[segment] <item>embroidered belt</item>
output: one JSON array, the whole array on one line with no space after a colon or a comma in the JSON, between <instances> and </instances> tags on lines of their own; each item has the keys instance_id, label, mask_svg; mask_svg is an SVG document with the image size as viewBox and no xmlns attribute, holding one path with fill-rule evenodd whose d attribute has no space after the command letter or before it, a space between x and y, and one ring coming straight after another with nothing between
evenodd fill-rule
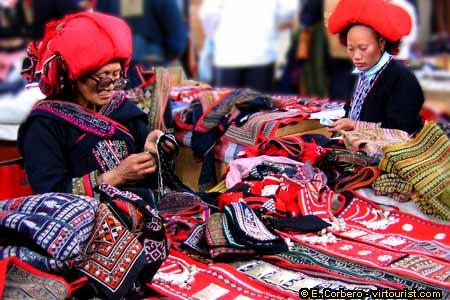
<instances>
[{"instance_id":1,"label":"embroidered belt","mask_svg":"<svg viewBox=\"0 0 450 300\"><path fill-rule=\"evenodd\" d=\"M427 284L426 282L412 279L389 272L387 272L378 268L369 267L336 257L335 255L328 255L305 245L294 243L290 249L290 251L273 256L264 256L263 259L267 259L274 263L280 262L280 260L288 263L305 265L310 266L319 266L335 272L341 274L385 282L387 281L395 284L399 284L408 289L437 289L437 286ZM447 299L450 295L450 291L444 292L444 298ZM287 264L284 266L290 268Z\"/></svg>"},{"instance_id":2,"label":"embroidered belt","mask_svg":"<svg viewBox=\"0 0 450 300\"><path fill-rule=\"evenodd\" d=\"M337 182L334 189L338 192L342 192L348 190L354 190L365 187L370 186L380 175L380 170L376 167L365 167L353 175L344 178Z\"/></svg>"},{"instance_id":3,"label":"embroidered belt","mask_svg":"<svg viewBox=\"0 0 450 300\"><path fill-rule=\"evenodd\" d=\"M242 274L232 267L226 264L213 264L207 265L192 259L180 252L171 250L169 256L159 270L152 282L147 282L148 287L171 299L217 299L221 298L226 299L237 299L245 297L253 299L272 300L292 299L297 298L291 294L278 289L271 288L251 278Z\"/></svg>"}]
</instances>

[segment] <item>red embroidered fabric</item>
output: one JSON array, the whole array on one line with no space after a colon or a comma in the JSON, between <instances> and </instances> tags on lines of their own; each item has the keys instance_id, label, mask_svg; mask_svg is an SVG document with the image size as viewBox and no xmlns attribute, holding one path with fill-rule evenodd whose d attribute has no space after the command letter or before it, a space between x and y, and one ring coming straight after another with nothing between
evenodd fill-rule
<instances>
[{"instance_id":1,"label":"red embroidered fabric","mask_svg":"<svg viewBox=\"0 0 450 300\"><path fill-rule=\"evenodd\" d=\"M165 261L155 276L152 282L146 284L148 287L171 299L241 299L262 299L269 300L294 299L290 293L286 293L277 289L272 289L242 274L229 265L220 263L207 265L198 261L192 259L180 252L171 250L169 256Z\"/></svg>"},{"instance_id":2,"label":"red embroidered fabric","mask_svg":"<svg viewBox=\"0 0 450 300\"><path fill-rule=\"evenodd\" d=\"M430 256L448 263L450 262L450 225L432 222L398 210L385 210L369 200L354 192L355 197L352 201L338 216L344 219L349 228L345 232L337 234L388 249L404 253Z\"/></svg>"},{"instance_id":3,"label":"red embroidered fabric","mask_svg":"<svg viewBox=\"0 0 450 300\"><path fill-rule=\"evenodd\" d=\"M444 287L450 287L450 267L449 226L427 220L396 210L385 210L369 199L365 199L353 191L354 198L345 208L341 204L336 217L331 208L335 194L330 191L322 192L320 199L304 198L303 206L306 212L321 217L326 220L336 221L337 217L345 222L345 228L334 228L331 232L337 236L333 241L322 240L316 235L297 235L284 233L284 236L315 249L331 255L336 255L340 257L372 267L378 268L401 275Z\"/></svg>"}]
</instances>

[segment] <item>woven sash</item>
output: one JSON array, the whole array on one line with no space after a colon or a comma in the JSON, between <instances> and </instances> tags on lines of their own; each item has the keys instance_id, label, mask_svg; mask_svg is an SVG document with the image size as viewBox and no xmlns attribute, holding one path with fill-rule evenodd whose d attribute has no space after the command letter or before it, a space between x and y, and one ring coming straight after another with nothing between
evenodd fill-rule
<instances>
[{"instance_id":1,"label":"woven sash","mask_svg":"<svg viewBox=\"0 0 450 300\"><path fill-rule=\"evenodd\" d=\"M148 287L169 298L174 300L197 299L247 299L270 300L293 299L292 294L279 289L274 289L260 282L242 274L228 264L214 263L208 265L192 259L186 255L180 252L171 250L170 255L164 262L152 282L146 282Z\"/></svg>"},{"instance_id":2,"label":"woven sash","mask_svg":"<svg viewBox=\"0 0 450 300\"><path fill-rule=\"evenodd\" d=\"M412 199L413 185L396 174L394 173L387 173L389 174L384 174L377 178L372 185L376 195L382 195L390 197L401 202L404 202Z\"/></svg>"},{"instance_id":3,"label":"woven sash","mask_svg":"<svg viewBox=\"0 0 450 300\"><path fill-rule=\"evenodd\" d=\"M340 192L348 190L354 190L365 187L369 186L379 177L380 173L379 169L376 167L365 167L357 172L356 174L346 177L339 181L335 186L335 191Z\"/></svg>"},{"instance_id":4,"label":"woven sash","mask_svg":"<svg viewBox=\"0 0 450 300\"><path fill-rule=\"evenodd\" d=\"M447 136L437 124L433 122L427 122L423 128L413 140L399 144L389 145L384 147L385 156L380 163L380 170L390 173L396 173L404 179L413 184L415 189L419 192L421 197L417 199L413 199L424 212L450 221L450 142Z\"/></svg>"},{"instance_id":5,"label":"woven sash","mask_svg":"<svg viewBox=\"0 0 450 300\"><path fill-rule=\"evenodd\" d=\"M360 150L365 152L368 156L376 158L380 158L383 156L382 147L386 145L408 141L409 137L408 133L404 131L395 129L379 128L371 128L362 130L344 131L340 132L343 136L347 148L353 150L351 151L356 151Z\"/></svg>"}]
</instances>

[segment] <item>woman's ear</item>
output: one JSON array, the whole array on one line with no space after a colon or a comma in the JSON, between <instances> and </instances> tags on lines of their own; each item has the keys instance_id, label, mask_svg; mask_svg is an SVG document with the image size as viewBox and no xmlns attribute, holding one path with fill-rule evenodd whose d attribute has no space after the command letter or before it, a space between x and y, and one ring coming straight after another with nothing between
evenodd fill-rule
<instances>
[{"instance_id":1,"label":"woman's ear","mask_svg":"<svg viewBox=\"0 0 450 300\"><path fill-rule=\"evenodd\" d=\"M382 37L380 37L379 40L379 46L382 54L385 51L386 43L385 39Z\"/></svg>"}]
</instances>

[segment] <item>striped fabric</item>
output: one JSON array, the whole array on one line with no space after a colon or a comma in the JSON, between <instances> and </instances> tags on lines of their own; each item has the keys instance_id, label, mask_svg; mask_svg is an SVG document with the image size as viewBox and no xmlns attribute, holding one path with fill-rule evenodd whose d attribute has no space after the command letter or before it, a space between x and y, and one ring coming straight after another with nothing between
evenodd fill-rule
<instances>
[{"instance_id":1,"label":"striped fabric","mask_svg":"<svg viewBox=\"0 0 450 300\"><path fill-rule=\"evenodd\" d=\"M390 145L384 147L385 156L380 163L380 169L389 173L396 173L404 179L413 184L415 189L420 193L420 198L413 199L424 212L450 221L450 140L442 129L435 122L427 122L423 128L413 140L402 143Z\"/></svg>"},{"instance_id":2,"label":"striped fabric","mask_svg":"<svg viewBox=\"0 0 450 300\"><path fill-rule=\"evenodd\" d=\"M376 179L372 186L374 190L376 195L382 195L387 196L401 202L409 201L412 197L413 189L413 185L395 173L382 174L378 179Z\"/></svg>"},{"instance_id":3,"label":"striped fabric","mask_svg":"<svg viewBox=\"0 0 450 300\"><path fill-rule=\"evenodd\" d=\"M248 89L236 89L228 94L222 98L211 107L207 111L203 110L203 114L197 122L195 126L195 130L199 132L204 133L208 132L212 129L219 125L220 121L226 116L233 113L236 109L236 105L242 105L247 102L251 101L257 98L259 98L264 101L266 107L272 107L270 96L262 94L258 92Z\"/></svg>"},{"instance_id":4,"label":"striped fabric","mask_svg":"<svg viewBox=\"0 0 450 300\"><path fill-rule=\"evenodd\" d=\"M224 139L228 140L234 143L247 146L253 146L259 143L263 138L267 138L275 136L276 130L284 125L292 123L298 123L307 118L309 116L303 112L295 111L261 111L252 115L245 124L239 127L235 124L230 125L224 135Z\"/></svg>"},{"instance_id":5,"label":"striped fabric","mask_svg":"<svg viewBox=\"0 0 450 300\"><path fill-rule=\"evenodd\" d=\"M377 159L379 159L383 156L382 147L388 145L396 143L405 142L410 140L409 134L404 131L396 129L378 128L368 128L359 130L347 131L343 131L342 133L347 148L353 150L351 151L356 151L360 150L365 152L368 156ZM377 124L375 123L367 123L370 124Z\"/></svg>"}]
</instances>

